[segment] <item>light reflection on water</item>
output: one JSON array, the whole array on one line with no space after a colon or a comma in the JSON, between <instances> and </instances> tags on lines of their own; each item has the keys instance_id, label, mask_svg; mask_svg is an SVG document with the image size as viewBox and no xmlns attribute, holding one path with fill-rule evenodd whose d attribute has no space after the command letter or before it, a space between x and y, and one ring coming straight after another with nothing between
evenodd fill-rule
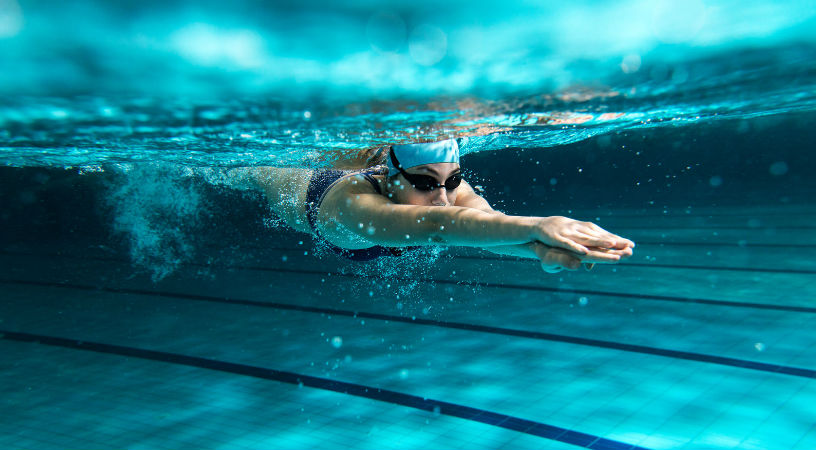
<instances>
[{"instance_id":1,"label":"light reflection on water","mask_svg":"<svg viewBox=\"0 0 816 450\"><path fill-rule=\"evenodd\" d=\"M19 166L81 166L150 161L217 167L242 165L321 166L382 144L463 137L463 154L513 147L551 147L634 127L673 126L813 110L816 103L816 7L813 3L665 1L530 3L447 2L443 5L421 1L340 5L316 0L289 4L247 1L237 4L172 2L120 3L72 2L70 14L60 2L21 3L7 0L0 24L0 63L15 70L0 71L0 164ZM83 17L81 26L72 18Z\"/></svg>"},{"instance_id":2,"label":"light reflection on water","mask_svg":"<svg viewBox=\"0 0 816 450\"><path fill-rule=\"evenodd\" d=\"M379 145L459 137L463 154L514 148L541 148L568 144L607 133L645 127L684 126L726 119L743 119L790 112L812 111L816 102L816 94L781 88L776 92L750 92L740 96L711 102L705 89L701 98L667 99L643 97L608 90L592 93L585 90L520 99L482 100L473 97L427 101L387 101L333 105L313 105L281 101L232 100L220 102L199 102L188 99L105 98L95 97L60 98L25 97L0 108L0 163L13 166L85 166L150 161L184 165L225 167L270 165L320 167L332 164L337 159L352 159Z\"/></svg>"}]
</instances>

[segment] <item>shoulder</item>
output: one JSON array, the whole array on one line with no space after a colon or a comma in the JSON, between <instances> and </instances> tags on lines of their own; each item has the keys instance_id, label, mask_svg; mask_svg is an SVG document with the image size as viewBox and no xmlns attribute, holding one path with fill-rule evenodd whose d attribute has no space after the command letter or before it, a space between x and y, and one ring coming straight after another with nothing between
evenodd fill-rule
<instances>
[{"instance_id":1,"label":"shoulder","mask_svg":"<svg viewBox=\"0 0 816 450\"><path fill-rule=\"evenodd\" d=\"M344 196L348 195L369 194L374 194L379 195L378 191L365 175L361 173L356 173L340 178L327 194L327 198L331 195L337 195ZM379 188L379 191L382 192L385 184L383 175L369 175Z\"/></svg>"},{"instance_id":2,"label":"shoulder","mask_svg":"<svg viewBox=\"0 0 816 450\"><path fill-rule=\"evenodd\" d=\"M339 247L349 249L357 249L370 247L376 244L365 237L357 227L363 227L362 223L369 221L372 216L380 216L382 208L387 208L387 204L391 204L390 200L376 192L372 184L362 175L355 174L340 179L329 191L324 198L318 211L316 223L323 237L331 243Z\"/></svg>"},{"instance_id":3,"label":"shoulder","mask_svg":"<svg viewBox=\"0 0 816 450\"><path fill-rule=\"evenodd\" d=\"M353 212L356 210L362 210L372 206L392 203L387 197L379 193L372 184L363 174L354 174L345 177L337 181L335 185L327 192L320 207L320 215L324 217L332 217L344 212ZM380 188L381 192L384 188L384 177L375 174L373 178Z\"/></svg>"},{"instance_id":4,"label":"shoulder","mask_svg":"<svg viewBox=\"0 0 816 450\"><path fill-rule=\"evenodd\" d=\"M487 212L494 213L496 212L485 199L474 190L468 183L463 180L459 187L460 190L457 194L455 206L467 207L476 209Z\"/></svg>"},{"instance_id":5,"label":"shoulder","mask_svg":"<svg viewBox=\"0 0 816 450\"><path fill-rule=\"evenodd\" d=\"M482 198L475 191L471 185L464 180L463 179L458 189L457 195L457 199L468 200L477 197Z\"/></svg>"}]
</instances>

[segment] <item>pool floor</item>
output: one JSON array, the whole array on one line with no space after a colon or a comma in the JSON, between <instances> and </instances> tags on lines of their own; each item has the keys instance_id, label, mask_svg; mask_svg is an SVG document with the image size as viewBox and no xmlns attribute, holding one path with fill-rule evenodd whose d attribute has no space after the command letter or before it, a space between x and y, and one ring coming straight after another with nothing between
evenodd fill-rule
<instances>
[{"instance_id":1,"label":"pool floor","mask_svg":"<svg viewBox=\"0 0 816 450\"><path fill-rule=\"evenodd\" d=\"M395 260L376 277L372 268L314 256L305 236L281 231L261 246L229 249L237 255L227 264L199 258L158 283L133 268L127 256L95 242L8 246L1 251L0 343L0 445L4 448L288 448L488 448L493 449L584 448L816 448L816 334L811 331L816 315L815 207L797 205L667 212L644 220L641 211L607 211L599 223L638 242L634 258L618 266L599 266L595 270L544 274L534 263L466 249L452 249L419 268Z\"/></svg>"}]
</instances>

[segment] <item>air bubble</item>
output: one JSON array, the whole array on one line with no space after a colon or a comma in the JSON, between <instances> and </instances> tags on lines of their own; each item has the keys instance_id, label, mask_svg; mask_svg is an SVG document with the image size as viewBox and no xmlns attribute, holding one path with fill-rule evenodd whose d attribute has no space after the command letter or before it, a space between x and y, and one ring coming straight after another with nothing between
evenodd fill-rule
<instances>
[{"instance_id":1,"label":"air bubble","mask_svg":"<svg viewBox=\"0 0 816 450\"><path fill-rule=\"evenodd\" d=\"M789 168L786 162L782 161L778 161L770 165L769 170L770 174L775 176L779 176L784 175L788 172Z\"/></svg>"}]
</instances>

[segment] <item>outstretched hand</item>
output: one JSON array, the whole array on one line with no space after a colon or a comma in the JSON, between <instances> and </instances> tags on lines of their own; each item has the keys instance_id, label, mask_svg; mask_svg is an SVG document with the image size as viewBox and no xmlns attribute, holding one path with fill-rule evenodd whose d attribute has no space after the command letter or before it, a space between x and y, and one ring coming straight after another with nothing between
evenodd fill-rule
<instances>
[{"instance_id":1,"label":"outstretched hand","mask_svg":"<svg viewBox=\"0 0 816 450\"><path fill-rule=\"evenodd\" d=\"M590 248L590 253L586 255L580 255L571 251L545 245L545 244L538 243L534 246L535 252L539 259L543 270L549 273L556 273L562 270L576 270L580 268L582 264L589 270L597 263L617 263L619 260L627 258L632 254L631 248L627 248L622 250L615 250ZM597 253L603 254L602 259L593 255ZM614 261L609 260L611 255L614 255Z\"/></svg>"},{"instance_id":2,"label":"outstretched hand","mask_svg":"<svg viewBox=\"0 0 816 450\"><path fill-rule=\"evenodd\" d=\"M589 268L596 263L616 263L631 256L634 242L613 234L590 222L583 222L559 216L540 218L536 224L536 233L535 237L539 245L535 245L535 251L542 265L542 269L549 273L554 273L563 270L577 270L583 262Z\"/></svg>"},{"instance_id":3,"label":"outstretched hand","mask_svg":"<svg viewBox=\"0 0 816 450\"><path fill-rule=\"evenodd\" d=\"M536 218L533 238L537 241L552 247L556 247L571 251L580 255L581 259L590 262L617 262L623 257L631 256L631 249L636 245L632 241L613 234L590 222L584 222L560 216Z\"/></svg>"}]
</instances>

